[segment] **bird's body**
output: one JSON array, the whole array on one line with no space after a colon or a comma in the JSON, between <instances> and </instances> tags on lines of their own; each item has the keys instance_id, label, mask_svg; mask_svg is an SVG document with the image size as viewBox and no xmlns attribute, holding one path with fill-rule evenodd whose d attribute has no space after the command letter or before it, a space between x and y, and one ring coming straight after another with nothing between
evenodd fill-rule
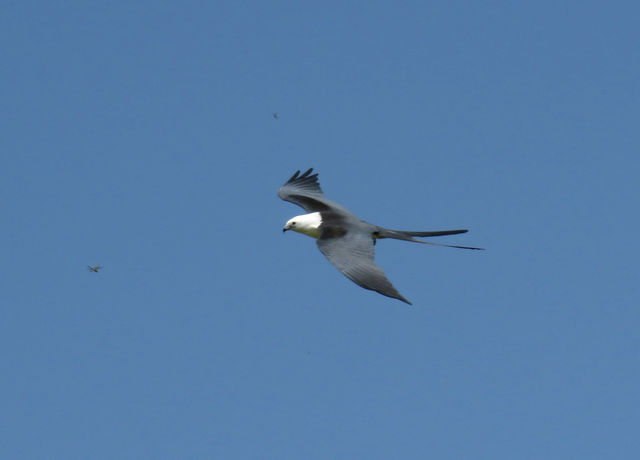
<instances>
[{"instance_id":1,"label":"bird's body","mask_svg":"<svg viewBox=\"0 0 640 460\"><path fill-rule=\"evenodd\" d=\"M292 230L315 238L319 249L336 268L354 282L364 288L376 291L383 295L412 304L399 293L387 278L384 272L374 262L374 244L377 239L390 238L434 245L470 249L482 249L473 247L440 244L418 240L413 237L427 237L460 234L468 230L453 230L418 232L391 230L364 221L340 205L325 198L317 179L317 174L311 174L312 168L301 175L299 170L279 189L278 194L283 200L289 201L302 207L310 213L291 218L285 225L283 231Z\"/></svg>"},{"instance_id":2,"label":"bird's body","mask_svg":"<svg viewBox=\"0 0 640 460\"><path fill-rule=\"evenodd\" d=\"M92 272L98 273L102 268L101 266L88 266L88 270Z\"/></svg>"}]
</instances>

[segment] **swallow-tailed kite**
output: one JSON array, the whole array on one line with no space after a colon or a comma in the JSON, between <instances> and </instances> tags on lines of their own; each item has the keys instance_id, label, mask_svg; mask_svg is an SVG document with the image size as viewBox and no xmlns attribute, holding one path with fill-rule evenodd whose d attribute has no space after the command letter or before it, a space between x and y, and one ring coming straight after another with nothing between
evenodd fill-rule
<instances>
[{"instance_id":1,"label":"swallow-tailed kite","mask_svg":"<svg viewBox=\"0 0 640 460\"><path fill-rule=\"evenodd\" d=\"M282 231L292 230L315 238L319 249L330 262L348 278L365 289L376 291L380 294L412 304L398 292L387 278L383 270L374 263L374 246L377 239L390 238L426 244L466 249L479 250L483 248L443 244L417 240L412 237L431 237L464 233L467 229L422 232L390 230L364 221L337 203L326 199L318 181L318 174L312 174L312 168L301 174L298 170L278 191L279 197L302 207L308 214L297 216L287 221Z\"/></svg>"}]
</instances>

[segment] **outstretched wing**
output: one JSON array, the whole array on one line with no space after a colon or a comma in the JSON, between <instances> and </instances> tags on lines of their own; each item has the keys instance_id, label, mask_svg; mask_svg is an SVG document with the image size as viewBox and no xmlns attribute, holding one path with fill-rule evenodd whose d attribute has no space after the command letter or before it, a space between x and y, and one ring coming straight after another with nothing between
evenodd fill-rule
<instances>
[{"instance_id":1,"label":"outstretched wing","mask_svg":"<svg viewBox=\"0 0 640 460\"><path fill-rule=\"evenodd\" d=\"M318 248L329 261L342 273L355 283L366 289L372 290L389 297L398 299L409 304L412 304L399 293L388 279L382 269L374 263L374 240L366 234L352 231L347 233L343 236L335 238L321 238L317 240Z\"/></svg>"},{"instance_id":2,"label":"outstretched wing","mask_svg":"<svg viewBox=\"0 0 640 460\"><path fill-rule=\"evenodd\" d=\"M312 174L313 168L311 168L301 175L299 170L284 184L278 189L278 196L282 199L293 203L303 208L308 212L312 212L332 210L333 211L346 210L336 203L326 199L318 181L318 173Z\"/></svg>"}]
</instances>

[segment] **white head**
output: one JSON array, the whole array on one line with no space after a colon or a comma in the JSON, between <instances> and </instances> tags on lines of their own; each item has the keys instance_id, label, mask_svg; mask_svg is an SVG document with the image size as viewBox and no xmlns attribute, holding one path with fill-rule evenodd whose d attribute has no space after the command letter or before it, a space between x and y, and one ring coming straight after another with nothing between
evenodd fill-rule
<instances>
[{"instance_id":1,"label":"white head","mask_svg":"<svg viewBox=\"0 0 640 460\"><path fill-rule=\"evenodd\" d=\"M321 234L320 226L322 222L321 214L318 212L302 215L291 218L284 226L283 231L292 230L315 238L319 238Z\"/></svg>"}]
</instances>

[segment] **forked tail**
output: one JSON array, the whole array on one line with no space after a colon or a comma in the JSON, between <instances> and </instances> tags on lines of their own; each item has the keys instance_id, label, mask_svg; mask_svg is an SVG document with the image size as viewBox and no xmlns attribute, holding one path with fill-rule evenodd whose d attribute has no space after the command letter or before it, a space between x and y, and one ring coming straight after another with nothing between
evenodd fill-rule
<instances>
[{"instance_id":1,"label":"forked tail","mask_svg":"<svg viewBox=\"0 0 640 460\"><path fill-rule=\"evenodd\" d=\"M406 231L392 230L379 227L374 236L379 239L386 238L396 239L432 245L475 250L485 250L483 248L455 245L422 241L412 237L430 237L452 235L465 233L469 230L464 229L452 230L419 232L411 231Z\"/></svg>"}]
</instances>

